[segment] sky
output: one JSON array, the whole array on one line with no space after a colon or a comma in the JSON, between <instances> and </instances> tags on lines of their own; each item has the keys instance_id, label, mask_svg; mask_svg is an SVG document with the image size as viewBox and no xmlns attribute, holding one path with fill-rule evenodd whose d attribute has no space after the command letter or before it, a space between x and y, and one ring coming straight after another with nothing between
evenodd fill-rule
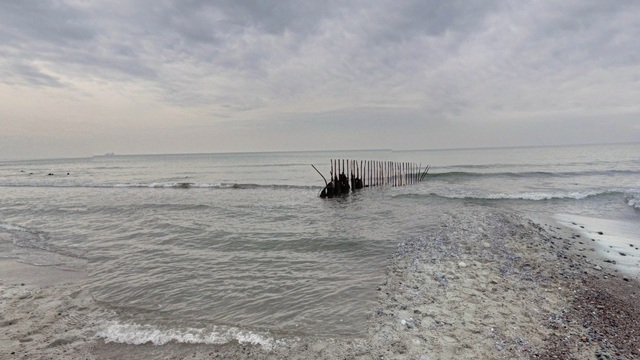
<instances>
[{"instance_id":1,"label":"sky","mask_svg":"<svg viewBox=\"0 0 640 360\"><path fill-rule=\"evenodd\" d=\"M101 0L6 0L0 4L0 159L82 157L106 153L135 154L367 149L423 149L640 142L640 1L566 0L471 1L463 0L320 1L288 0L175 0Z\"/></svg>"}]
</instances>

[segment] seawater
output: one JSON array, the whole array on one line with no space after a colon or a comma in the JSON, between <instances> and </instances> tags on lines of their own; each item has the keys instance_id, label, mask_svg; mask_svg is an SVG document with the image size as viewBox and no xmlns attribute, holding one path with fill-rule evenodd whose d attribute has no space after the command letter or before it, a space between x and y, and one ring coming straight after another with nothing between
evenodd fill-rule
<instances>
[{"instance_id":1,"label":"seawater","mask_svg":"<svg viewBox=\"0 0 640 360\"><path fill-rule=\"evenodd\" d=\"M221 343L235 339L260 343L279 335L359 336L366 332L366 318L375 305L377 284L383 280L386 262L400 242L437 230L439 215L474 206L479 211L504 209L525 214L609 221L624 228L626 238L638 239L640 232L640 144L452 150L304 152L121 156L96 156L91 158L0 162L0 232L10 233L13 243L0 249L0 255L40 266L50 266L89 273L88 290L110 312L99 335L110 341L162 344L168 342ZM325 183L310 165L329 175L329 159L386 160L431 164L431 170L424 182L412 186L367 188L342 198L320 199L317 195Z\"/></svg>"}]
</instances>

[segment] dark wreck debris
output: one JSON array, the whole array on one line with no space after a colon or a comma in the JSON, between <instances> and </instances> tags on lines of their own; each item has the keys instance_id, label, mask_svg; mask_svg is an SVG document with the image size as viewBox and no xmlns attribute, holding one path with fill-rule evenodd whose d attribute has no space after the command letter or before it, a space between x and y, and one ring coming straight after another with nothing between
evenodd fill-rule
<instances>
[{"instance_id":1,"label":"dark wreck debris","mask_svg":"<svg viewBox=\"0 0 640 360\"><path fill-rule=\"evenodd\" d=\"M330 198L347 194L351 191L362 189L366 187L387 186L401 186L415 184L424 180L430 168L428 165L423 169L421 164L385 161L368 161L348 160L342 159L340 160L331 160L330 175L330 182L315 166L311 165L320 175L324 179L325 186L318 196L325 198Z\"/></svg>"}]
</instances>

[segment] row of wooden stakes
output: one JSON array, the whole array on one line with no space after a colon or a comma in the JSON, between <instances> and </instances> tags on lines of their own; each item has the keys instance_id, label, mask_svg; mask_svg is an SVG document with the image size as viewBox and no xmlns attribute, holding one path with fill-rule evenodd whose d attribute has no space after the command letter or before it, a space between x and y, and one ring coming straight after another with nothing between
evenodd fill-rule
<instances>
[{"instance_id":1,"label":"row of wooden stakes","mask_svg":"<svg viewBox=\"0 0 640 360\"><path fill-rule=\"evenodd\" d=\"M335 160L331 160L330 182L324 176L316 167L312 165L315 170L321 175L325 182L325 188L320 192L320 197L332 197L346 194L352 191L366 187L387 186L401 186L414 184L418 183L424 179L430 168L429 164L423 168L421 164L406 162L380 161L348 160L346 159L339 159Z\"/></svg>"}]
</instances>

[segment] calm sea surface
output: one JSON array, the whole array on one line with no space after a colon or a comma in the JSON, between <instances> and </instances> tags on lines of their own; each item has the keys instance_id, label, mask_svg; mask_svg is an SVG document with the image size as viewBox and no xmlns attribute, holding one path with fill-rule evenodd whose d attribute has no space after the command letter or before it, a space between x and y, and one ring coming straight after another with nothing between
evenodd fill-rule
<instances>
[{"instance_id":1,"label":"calm sea surface","mask_svg":"<svg viewBox=\"0 0 640 360\"><path fill-rule=\"evenodd\" d=\"M623 224L629 237L640 234L640 144L464 150L310 152L127 156L103 156L75 159L0 162L0 231L11 235L14 243L1 245L0 256L34 264L89 272L88 286L93 296L112 312L102 336L110 340L134 343L174 341L217 342L266 334L359 335L365 331L366 317L375 302L375 289L384 274L386 261L400 242L429 233L438 226L438 215L468 207L512 210L526 214L576 216ZM321 199L317 196L324 183L311 164L328 176L330 158L413 162L432 165L428 178L418 185L364 189L343 198Z\"/></svg>"}]
</instances>

